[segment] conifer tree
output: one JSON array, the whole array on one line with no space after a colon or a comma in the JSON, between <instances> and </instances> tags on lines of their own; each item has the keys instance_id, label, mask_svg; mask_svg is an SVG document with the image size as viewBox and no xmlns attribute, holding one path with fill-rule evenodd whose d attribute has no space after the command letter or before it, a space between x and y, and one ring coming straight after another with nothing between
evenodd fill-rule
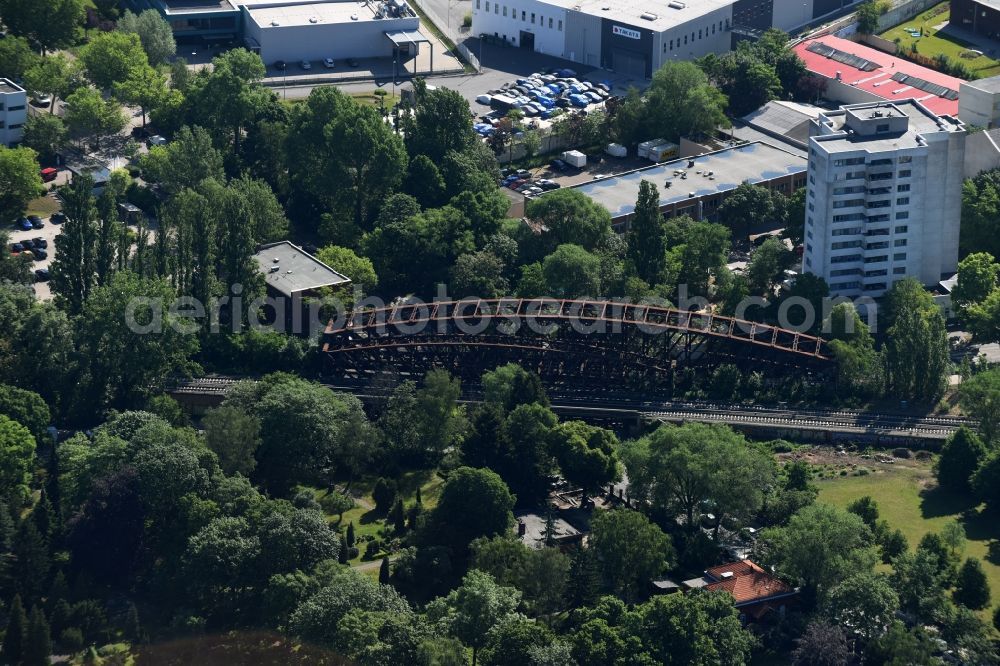
<instances>
[{"instance_id":1,"label":"conifer tree","mask_svg":"<svg viewBox=\"0 0 1000 666\"><path fill-rule=\"evenodd\" d=\"M44 614L37 605L32 608L30 616L23 654L23 666L50 666L50 657L52 653L52 647L49 626Z\"/></svg>"},{"instance_id":2,"label":"conifer tree","mask_svg":"<svg viewBox=\"0 0 1000 666\"><path fill-rule=\"evenodd\" d=\"M20 662L24 653L24 645L28 628L28 621L22 603L20 595L15 595L12 602L6 631L0 654L6 664L16 664Z\"/></svg>"},{"instance_id":3,"label":"conifer tree","mask_svg":"<svg viewBox=\"0 0 1000 666\"><path fill-rule=\"evenodd\" d=\"M389 584L391 572L389 558L387 556L382 559L379 571L379 583L385 585Z\"/></svg>"}]
</instances>

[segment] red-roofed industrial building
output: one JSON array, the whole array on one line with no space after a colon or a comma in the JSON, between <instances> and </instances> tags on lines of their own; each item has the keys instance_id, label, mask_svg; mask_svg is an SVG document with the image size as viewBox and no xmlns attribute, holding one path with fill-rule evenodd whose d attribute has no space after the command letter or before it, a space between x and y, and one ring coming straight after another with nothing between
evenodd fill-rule
<instances>
[{"instance_id":1,"label":"red-roofed industrial building","mask_svg":"<svg viewBox=\"0 0 1000 666\"><path fill-rule=\"evenodd\" d=\"M848 104L916 99L935 114L958 116L960 79L947 75L864 45L831 35L798 43L793 49L804 62L809 73L827 83L824 97L832 101Z\"/></svg>"},{"instance_id":2,"label":"red-roofed industrial building","mask_svg":"<svg viewBox=\"0 0 1000 666\"><path fill-rule=\"evenodd\" d=\"M743 560L706 569L703 579L694 579L704 583L700 588L711 591L724 590L733 597L735 606L746 619L758 620L771 611L783 614L786 607L796 601L798 591L794 588L749 560Z\"/></svg>"}]
</instances>

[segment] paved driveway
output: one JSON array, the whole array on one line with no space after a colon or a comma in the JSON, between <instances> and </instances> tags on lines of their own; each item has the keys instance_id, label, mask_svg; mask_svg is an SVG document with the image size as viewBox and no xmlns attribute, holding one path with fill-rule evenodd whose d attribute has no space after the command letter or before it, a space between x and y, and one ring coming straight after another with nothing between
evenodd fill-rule
<instances>
[{"instance_id":1,"label":"paved driveway","mask_svg":"<svg viewBox=\"0 0 1000 666\"><path fill-rule=\"evenodd\" d=\"M31 268L32 272L38 268L50 268L55 252L55 238L59 235L61 227L50 223L49 218L43 218L45 226L41 229L28 231L12 230L8 233L10 237L9 243L13 243L28 239L42 238L49 242L47 250L48 258L43 261L35 261ZM50 300L52 296L48 282L35 282L34 287L36 297L40 300ZM3 251L9 251L9 247L5 247Z\"/></svg>"}]
</instances>

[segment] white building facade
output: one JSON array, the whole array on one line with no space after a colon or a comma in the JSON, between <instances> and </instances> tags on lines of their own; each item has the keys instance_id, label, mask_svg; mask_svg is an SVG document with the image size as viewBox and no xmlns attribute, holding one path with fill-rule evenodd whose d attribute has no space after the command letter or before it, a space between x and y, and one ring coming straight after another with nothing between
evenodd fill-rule
<instances>
[{"instance_id":1,"label":"white building facade","mask_svg":"<svg viewBox=\"0 0 1000 666\"><path fill-rule=\"evenodd\" d=\"M880 297L902 278L914 277L926 285L936 285L944 276L957 270L965 135L964 124L950 116L937 116L914 100L853 105L822 114L813 122L809 154L803 271L821 276L828 282L832 295L851 297L863 296Z\"/></svg>"},{"instance_id":2,"label":"white building facade","mask_svg":"<svg viewBox=\"0 0 1000 666\"><path fill-rule=\"evenodd\" d=\"M24 89L7 79L0 78L0 144L9 147L13 147L20 143L23 137L23 129L27 116L27 96Z\"/></svg>"},{"instance_id":3,"label":"white building facade","mask_svg":"<svg viewBox=\"0 0 1000 666\"><path fill-rule=\"evenodd\" d=\"M505 41L514 46L613 71L636 79L649 78L664 62L694 59L712 53L724 53L730 50L734 0L673 0L652 6L640 0L473 0L473 33Z\"/></svg>"}]
</instances>

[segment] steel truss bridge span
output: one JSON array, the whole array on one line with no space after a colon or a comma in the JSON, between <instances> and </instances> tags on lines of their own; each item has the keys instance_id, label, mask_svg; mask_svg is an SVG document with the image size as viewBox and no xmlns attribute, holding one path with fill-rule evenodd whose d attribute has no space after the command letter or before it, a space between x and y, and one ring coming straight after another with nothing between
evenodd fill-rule
<instances>
[{"instance_id":1,"label":"steel truss bridge span","mask_svg":"<svg viewBox=\"0 0 1000 666\"><path fill-rule=\"evenodd\" d=\"M330 362L335 376L361 376L394 367L410 371L441 366L459 374L474 374L511 360L544 376L564 378L642 378L659 382L672 376L677 369L725 362L771 375L833 367L824 339L764 324L717 315L649 305L597 300L539 299L500 298L439 301L358 309L327 326L322 348Z\"/></svg>"}]
</instances>

